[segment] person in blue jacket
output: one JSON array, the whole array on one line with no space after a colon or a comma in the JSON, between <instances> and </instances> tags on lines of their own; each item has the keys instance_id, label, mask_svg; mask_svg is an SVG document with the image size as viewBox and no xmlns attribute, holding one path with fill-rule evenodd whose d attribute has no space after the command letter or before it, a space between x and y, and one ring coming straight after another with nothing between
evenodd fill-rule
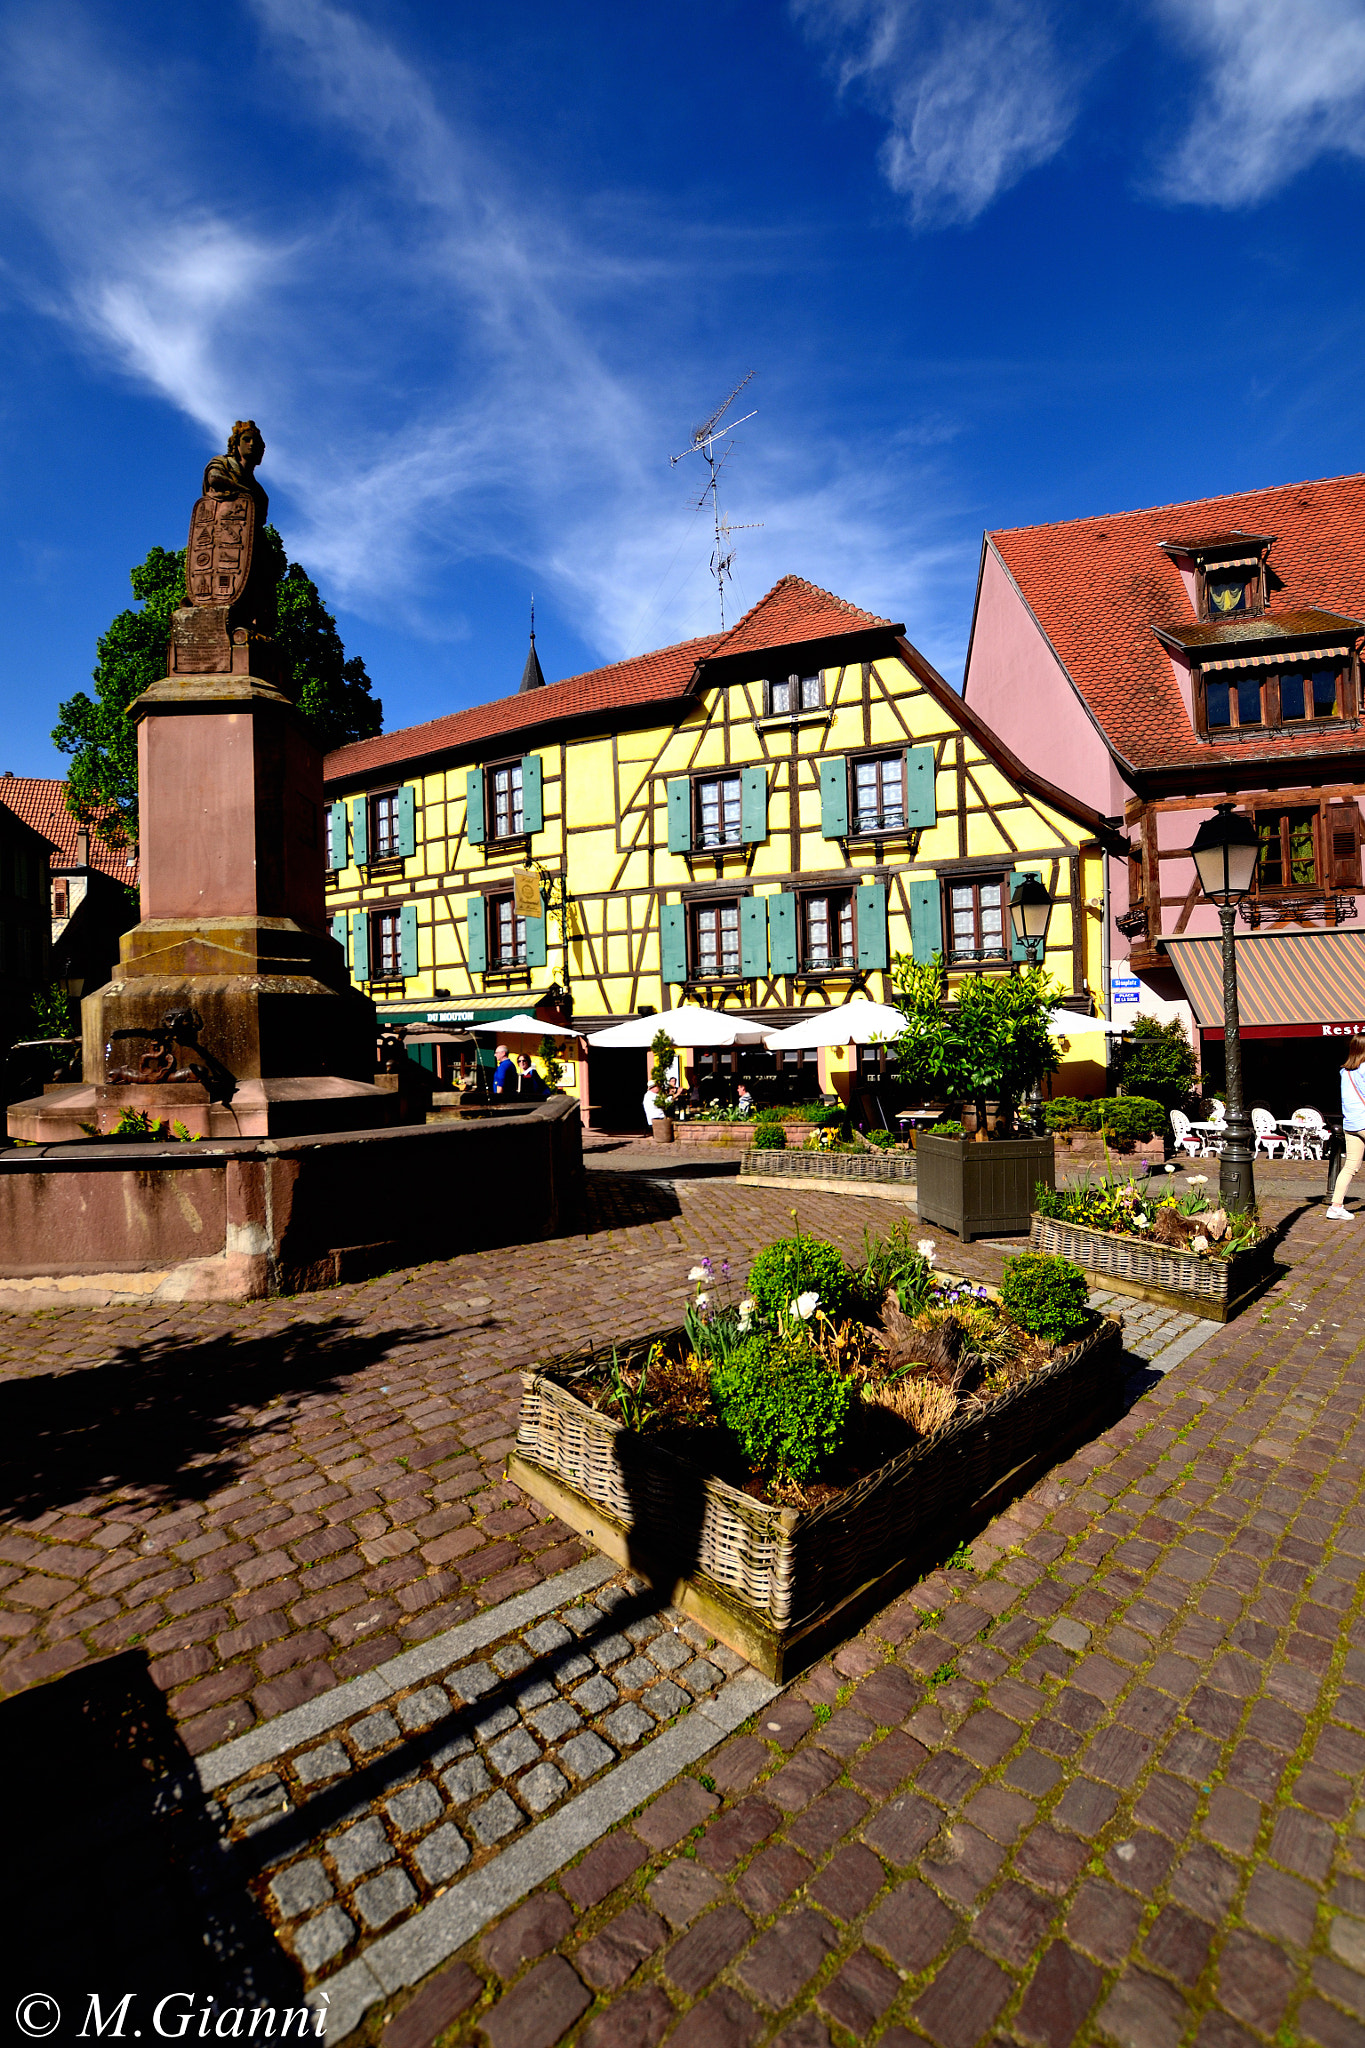
<instances>
[{"instance_id":1,"label":"person in blue jacket","mask_svg":"<svg viewBox=\"0 0 1365 2048\"><path fill-rule=\"evenodd\" d=\"M496 1097L511 1097L516 1095L518 1079L516 1067L505 1044L499 1044L495 1050L496 1064L493 1077L493 1092Z\"/></svg>"},{"instance_id":2,"label":"person in blue jacket","mask_svg":"<svg viewBox=\"0 0 1365 2048\"><path fill-rule=\"evenodd\" d=\"M1345 1151L1344 1161L1335 1183L1326 1215L1334 1220L1355 1221L1354 1215L1345 1206L1345 1197L1351 1182L1365 1157L1365 1036L1357 1036L1352 1039L1341 1073L1341 1094Z\"/></svg>"}]
</instances>

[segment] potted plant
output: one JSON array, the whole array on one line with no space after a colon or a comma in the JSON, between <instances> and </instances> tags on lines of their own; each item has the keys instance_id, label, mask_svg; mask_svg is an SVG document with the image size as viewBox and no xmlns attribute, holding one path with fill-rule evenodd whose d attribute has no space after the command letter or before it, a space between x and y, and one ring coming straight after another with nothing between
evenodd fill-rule
<instances>
[{"instance_id":1,"label":"potted plant","mask_svg":"<svg viewBox=\"0 0 1365 2048\"><path fill-rule=\"evenodd\" d=\"M1044 969L1032 968L1011 976L970 975L948 1003L944 959L938 953L930 963L918 963L900 954L893 964L893 983L908 1026L895 1042L900 1079L913 1089L940 1094L965 1112L954 1125L934 1127L917 1139L918 1201L921 1220L946 1227L965 1240L988 1234L1018 1234L1029 1230L1035 1187L1055 1185L1055 1151L1052 1133L1016 1132L1016 1108L1058 1065L1058 1052L1048 1032L1048 1016L1062 992Z\"/></svg>"},{"instance_id":2,"label":"potted plant","mask_svg":"<svg viewBox=\"0 0 1365 2048\"><path fill-rule=\"evenodd\" d=\"M660 1114L651 1121L651 1135L655 1142L674 1142L674 1111L676 1099L674 1095L671 1070L676 1056L676 1046L665 1030L660 1029L651 1041L652 1063L650 1076Z\"/></svg>"}]
</instances>

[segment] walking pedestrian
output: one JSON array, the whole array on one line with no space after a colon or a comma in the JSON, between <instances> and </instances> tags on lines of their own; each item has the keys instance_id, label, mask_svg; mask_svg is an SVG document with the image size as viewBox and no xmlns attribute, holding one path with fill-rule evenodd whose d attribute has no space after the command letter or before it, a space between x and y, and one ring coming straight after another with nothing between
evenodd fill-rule
<instances>
[{"instance_id":1,"label":"walking pedestrian","mask_svg":"<svg viewBox=\"0 0 1365 2048\"><path fill-rule=\"evenodd\" d=\"M1365 1158L1365 1071L1365 1035L1353 1037L1341 1073L1341 1092L1345 1154L1343 1164L1335 1182L1326 1215L1333 1220L1354 1221L1354 1215L1345 1207L1345 1197L1351 1182Z\"/></svg>"}]
</instances>

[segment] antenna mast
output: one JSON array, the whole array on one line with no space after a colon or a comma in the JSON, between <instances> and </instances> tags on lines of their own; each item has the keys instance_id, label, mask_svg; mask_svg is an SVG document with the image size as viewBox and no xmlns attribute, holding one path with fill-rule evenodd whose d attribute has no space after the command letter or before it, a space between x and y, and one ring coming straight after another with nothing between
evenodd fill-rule
<instances>
[{"instance_id":1,"label":"antenna mast","mask_svg":"<svg viewBox=\"0 0 1365 2048\"><path fill-rule=\"evenodd\" d=\"M672 468L692 453L700 453L709 469L708 482L696 504L700 508L710 496L713 510L714 546L709 569L717 582L721 630L725 630L725 580L732 577L734 550L729 544L732 532L760 528L763 521L732 525L721 513L717 480L734 443L728 442L718 454L716 444L756 415L757 409L723 426L723 417L740 392L756 373L751 370L706 421L694 428L689 447L669 459Z\"/></svg>"}]
</instances>

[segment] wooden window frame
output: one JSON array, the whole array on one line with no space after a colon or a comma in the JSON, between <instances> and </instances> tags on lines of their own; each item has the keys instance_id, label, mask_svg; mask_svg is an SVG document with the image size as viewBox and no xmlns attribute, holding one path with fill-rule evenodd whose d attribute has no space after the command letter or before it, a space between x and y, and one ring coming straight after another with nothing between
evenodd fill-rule
<instances>
[{"instance_id":1,"label":"wooden window frame","mask_svg":"<svg viewBox=\"0 0 1365 2048\"><path fill-rule=\"evenodd\" d=\"M798 977L808 979L856 972L858 967L857 894L856 882L820 887L805 887L796 889L797 903ZM839 898L846 899L849 911L849 945L847 958L820 964L812 959L809 948L809 905L816 901L824 901L827 905ZM826 916L827 928L832 922L827 908Z\"/></svg>"},{"instance_id":2,"label":"wooden window frame","mask_svg":"<svg viewBox=\"0 0 1365 2048\"><path fill-rule=\"evenodd\" d=\"M745 842L743 838L743 780L741 767L725 768L692 772L690 794L693 850L697 852L721 854L743 849ZM738 792L739 816L735 835L708 844L703 837L701 813L701 791L705 785L713 783L718 786L732 781Z\"/></svg>"},{"instance_id":3,"label":"wooden window frame","mask_svg":"<svg viewBox=\"0 0 1365 2048\"><path fill-rule=\"evenodd\" d=\"M1220 569L1217 563L1197 565L1196 585L1197 615L1201 622L1216 623L1223 618L1244 618L1264 615L1266 607L1266 569L1264 560L1256 569L1244 570L1243 578L1247 601L1240 612L1211 612L1209 586L1212 581L1228 582L1236 571Z\"/></svg>"},{"instance_id":4,"label":"wooden window frame","mask_svg":"<svg viewBox=\"0 0 1365 2048\"><path fill-rule=\"evenodd\" d=\"M982 872L954 873L942 876L942 904L941 911L945 964L950 967L989 967L998 964L1009 966L1012 960L1012 927L1009 904L1009 870L991 870ZM960 951L956 948L953 921L954 914L950 891L954 888L970 887L973 892L974 934L978 943L972 951ZM982 944L980 891L983 885L999 885L1001 900L1001 945L999 951L988 951Z\"/></svg>"},{"instance_id":5,"label":"wooden window frame","mask_svg":"<svg viewBox=\"0 0 1365 2048\"><path fill-rule=\"evenodd\" d=\"M721 982L738 984L743 981L743 944L740 920L741 893L717 892L685 898L689 976L693 979L711 984ZM698 922L700 917L714 914L718 919L722 910L733 908L735 915L736 968L730 973L721 965L710 971L702 963ZM722 958L718 945L717 958Z\"/></svg>"},{"instance_id":6,"label":"wooden window frame","mask_svg":"<svg viewBox=\"0 0 1365 2048\"><path fill-rule=\"evenodd\" d=\"M1326 891L1327 885L1324 880L1323 838L1324 830L1321 805L1260 805L1252 810L1252 821L1259 836L1270 819L1277 819L1280 853L1281 881L1268 883L1262 881L1260 852L1258 848L1255 884L1255 895L1272 900L1280 896L1299 896ZM1313 878L1307 881L1286 880L1290 864L1290 820L1308 822L1312 839Z\"/></svg>"},{"instance_id":7,"label":"wooden window frame","mask_svg":"<svg viewBox=\"0 0 1365 2048\"><path fill-rule=\"evenodd\" d=\"M908 802L906 750L902 748L865 749L847 756L849 840L871 840L897 836L918 829L905 824ZM884 824L865 826L859 820L857 798L857 768L874 762L882 769L895 762L899 770L901 823L892 825ZM883 778L879 776L879 793L883 788Z\"/></svg>"},{"instance_id":8,"label":"wooden window frame","mask_svg":"<svg viewBox=\"0 0 1365 2048\"><path fill-rule=\"evenodd\" d=\"M378 905L364 906L367 916L368 983L395 983L404 981L401 964L401 924L402 906L396 902ZM391 971L384 967L382 927L385 920L391 921L395 964Z\"/></svg>"},{"instance_id":9,"label":"wooden window frame","mask_svg":"<svg viewBox=\"0 0 1365 2048\"><path fill-rule=\"evenodd\" d=\"M488 964L487 973L507 973L528 969L526 920L515 917L514 892L510 889L492 889L484 892L486 937ZM514 956L519 950L521 957L508 959L502 956L498 943L502 922L500 912L503 905L511 907L512 947ZM521 933L519 945L517 938L518 925Z\"/></svg>"},{"instance_id":10,"label":"wooden window frame","mask_svg":"<svg viewBox=\"0 0 1365 2048\"><path fill-rule=\"evenodd\" d=\"M1195 671L1193 694L1196 729L1201 737L1217 742L1239 732L1281 732L1290 734L1327 730L1356 716L1354 663L1313 662L1311 656L1300 662L1287 660L1282 668L1259 671ZM1282 714L1281 687L1284 677L1301 675L1309 679L1322 669L1333 669L1335 676L1334 710L1328 715L1286 720ZM1208 691L1211 685L1226 684L1229 688L1229 711L1237 714L1225 725L1212 725L1208 715ZM1254 680L1259 685L1261 716L1254 724L1241 724L1238 684Z\"/></svg>"},{"instance_id":11,"label":"wooden window frame","mask_svg":"<svg viewBox=\"0 0 1365 2048\"><path fill-rule=\"evenodd\" d=\"M401 863L398 800L401 785L396 784L390 788L368 792L366 796L369 840L367 868L384 868ZM393 833L391 845L387 851L379 851L379 807L383 804L390 805Z\"/></svg>"},{"instance_id":12,"label":"wooden window frame","mask_svg":"<svg viewBox=\"0 0 1365 2048\"><path fill-rule=\"evenodd\" d=\"M519 781L517 788L521 801L522 826L504 834L497 830L497 810L495 778L502 771L515 771L518 777L522 777L524 756L518 755L485 764L485 838L487 844L503 847L515 844L527 838L524 822L524 781Z\"/></svg>"},{"instance_id":13,"label":"wooden window frame","mask_svg":"<svg viewBox=\"0 0 1365 2048\"><path fill-rule=\"evenodd\" d=\"M824 674L823 668L814 671L794 672L784 676L773 676L765 679L764 688L765 717L778 718L796 718L826 709ZM789 688L795 684L798 702L779 709L775 703L775 691ZM805 702L805 685L813 682L816 686L814 703Z\"/></svg>"}]
</instances>

